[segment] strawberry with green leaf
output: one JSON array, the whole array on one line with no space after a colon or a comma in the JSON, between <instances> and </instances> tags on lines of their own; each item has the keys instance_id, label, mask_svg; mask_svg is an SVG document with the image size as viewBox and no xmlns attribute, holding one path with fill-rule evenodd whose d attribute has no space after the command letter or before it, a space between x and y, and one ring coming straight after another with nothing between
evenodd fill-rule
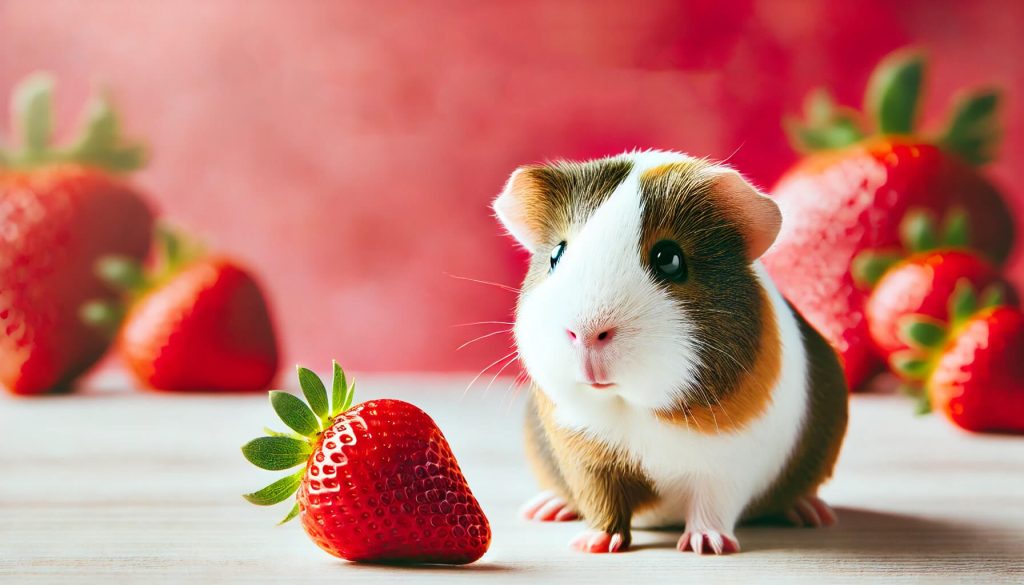
<instances>
[{"instance_id":1,"label":"strawberry with green leaf","mask_svg":"<svg viewBox=\"0 0 1024 585\"><path fill-rule=\"evenodd\" d=\"M69 389L75 380L103 356L111 340L78 319L80 306L91 298L109 302L118 295L93 273L93 266L101 256L118 255L139 262L147 255L152 234L153 214L136 189L124 181L127 174L143 166L143 147L122 137L118 118L106 97L96 97L87 108L78 135L65 145L53 145L52 77L37 73L16 87L12 101L13 123L21 138L19 147L0 148L0 385L15 394L30 395Z\"/></svg>"},{"instance_id":2,"label":"strawberry with green leaf","mask_svg":"<svg viewBox=\"0 0 1024 585\"><path fill-rule=\"evenodd\" d=\"M954 209L947 216L941 227L932 213L926 210L910 210L899 228L904 248L863 251L854 259L851 272L857 283L871 292L865 304L864 311L871 339L882 358L888 360L891 355L908 349L903 326L907 319L928 319L938 322L949 321L948 302L957 286L966 283L982 294L986 304L1003 303L1016 305L1017 297L1010 284L990 262L969 248L966 216L962 210Z\"/></svg>"},{"instance_id":3,"label":"strawberry with green leaf","mask_svg":"<svg viewBox=\"0 0 1024 585\"><path fill-rule=\"evenodd\" d=\"M893 369L919 389L919 412L937 409L955 424L967 430L982 432L1011 432L1024 433L1024 314L1019 309L1000 305L997 298L980 299L970 283L962 279L949 299L949 322L943 322L924 316L907 318L902 325L902 336L910 348L892 354L890 361Z\"/></svg>"},{"instance_id":4,"label":"strawberry with green leaf","mask_svg":"<svg viewBox=\"0 0 1024 585\"><path fill-rule=\"evenodd\" d=\"M946 127L937 133L921 132L918 123L926 61L918 52L899 51L884 60L871 77L865 99L865 114L836 104L824 90L813 93L807 103L806 120L787 120L790 139L805 157L779 180L772 192L786 219L779 239L762 260L784 294L807 319L828 338L841 355L851 390L860 387L881 365L872 344L864 311L868 293L858 286L850 269L853 261L862 251L899 246L900 226L909 210L921 208L943 217L953 208L963 209L978 252L997 266L1007 259L1014 241L1014 224L1003 197L978 169L993 158L1000 133L996 119L1000 93L988 88L963 95L956 103Z\"/></svg>"},{"instance_id":5,"label":"strawberry with green leaf","mask_svg":"<svg viewBox=\"0 0 1024 585\"><path fill-rule=\"evenodd\" d=\"M354 387L347 382L343 370L335 363L330 401L324 383L310 370L298 367L299 382L306 401L285 392L270 392L271 406L291 432L267 431L268 436L258 438L241 447L245 457L259 468L276 471L300 468L245 498L256 505L273 505L296 497L282 524L299 515L309 537L329 554L353 561L405 563L467 564L479 559L488 549L491 536L489 524L466 481L443 434L431 418L419 408L399 400L374 400L352 406Z\"/></svg>"},{"instance_id":6,"label":"strawberry with green leaf","mask_svg":"<svg viewBox=\"0 0 1024 585\"><path fill-rule=\"evenodd\" d=\"M254 277L236 261L222 256L208 255L198 246L165 227L158 230L158 251L155 263L148 269L134 259L115 256L105 257L97 264L97 272L110 286L122 292L121 300L94 300L83 308L82 317L96 327L117 336L117 348L123 362L140 384L153 389L175 391L243 391L264 389L272 383L278 364L278 344L267 301Z\"/></svg>"}]
</instances>

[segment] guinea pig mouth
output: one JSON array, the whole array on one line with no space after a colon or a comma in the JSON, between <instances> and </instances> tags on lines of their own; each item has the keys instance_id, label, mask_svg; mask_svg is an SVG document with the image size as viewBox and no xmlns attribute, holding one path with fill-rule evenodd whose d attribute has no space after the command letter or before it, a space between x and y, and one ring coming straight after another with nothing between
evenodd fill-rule
<instances>
[{"instance_id":1,"label":"guinea pig mouth","mask_svg":"<svg viewBox=\"0 0 1024 585\"><path fill-rule=\"evenodd\" d=\"M613 383L592 382L588 384L591 388L598 389L607 389L616 385Z\"/></svg>"}]
</instances>

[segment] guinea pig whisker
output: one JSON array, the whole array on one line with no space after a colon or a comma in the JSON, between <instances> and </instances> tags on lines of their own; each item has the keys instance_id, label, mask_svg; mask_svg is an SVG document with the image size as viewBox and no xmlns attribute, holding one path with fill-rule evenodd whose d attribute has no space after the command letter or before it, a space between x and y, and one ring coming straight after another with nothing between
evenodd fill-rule
<instances>
[{"instance_id":1,"label":"guinea pig whisker","mask_svg":"<svg viewBox=\"0 0 1024 585\"><path fill-rule=\"evenodd\" d=\"M452 325L452 327L463 327L480 325L491 324L514 325L514 322L498 321L480 321L476 322L464 323Z\"/></svg>"},{"instance_id":2,"label":"guinea pig whisker","mask_svg":"<svg viewBox=\"0 0 1024 585\"><path fill-rule=\"evenodd\" d=\"M508 366L515 362L518 358L518 353L510 358L498 369L485 389L484 392L485 393L489 390L497 378Z\"/></svg>"},{"instance_id":3,"label":"guinea pig whisker","mask_svg":"<svg viewBox=\"0 0 1024 585\"><path fill-rule=\"evenodd\" d=\"M725 165L745 146L746 142L744 140L740 145L736 147L732 153L722 160L717 162L718 165Z\"/></svg>"},{"instance_id":4,"label":"guinea pig whisker","mask_svg":"<svg viewBox=\"0 0 1024 585\"><path fill-rule=\"evenodd\" d=\"M469 390L482 375L491 368L500 363L513 356L518 356L518 350L515 350L497 359L489 364L474 377L464 390L463 397L467 394Z\"/></svg>"},{"instance_id":5,"label":"guinea pig whisker","mask_svg":"<svg viewBox=\"0 0 1024 585\"><path fill-rule=\"evenodd\" d=\"M497 335L510 332L513 330L510 328L506 328L481 335L464 343L455 350L458 351L475 342Z\"/></svg>"},{"instance_id":6,"label":"guinea pig whisker","mask_svg":"<svg viewBox=\"0 0 1024 585\"><path fill-rule=\"evenodd\" d=\"M467 281L485 285L493 286L516 294L520 292L517 288L494 282L456 275L449 273L444 273L448 276L455 279Z\"/></svg>"}]
</instances>

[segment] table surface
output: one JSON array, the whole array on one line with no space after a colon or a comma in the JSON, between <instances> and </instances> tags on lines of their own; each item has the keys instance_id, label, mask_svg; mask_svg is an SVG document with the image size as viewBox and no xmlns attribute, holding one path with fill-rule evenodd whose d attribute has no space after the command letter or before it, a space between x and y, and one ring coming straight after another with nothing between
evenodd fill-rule
<instances>
[{"instance_id":1,"label":"table surface","mask_svg":"<svg viewBox=\"0 0 1024 585\"><path fill-rule=\"evenodd\" d=\"M838 526L820 530L762 526L742 527L736 532L744 552L726 557L703 557L675 551L675 532L636 532L634 550L620 555L586 555L568 550L567 542L581 527L579 523L535 524L518 519L516 509L535 489L519 447L523 397L508 389L508 380L464 393L468 377L361 377L359 398L386 396L410 400L432 414L447 435L473 489L493 524L493 547L481 561L466 567L401 568L345 563L322 552L306 538L299 523L276 526L286 507L258 508L243 501L239 494L261 487L277 475L254 468L241 457L238 447L275 419L264 396L187 396L133 391L117 376L98 379L84 394L36 399L0 399L0 582L260 582L271 581L352 583L409 581L446 583L487 579L493 582L557 583L741 581L820 582L1024 582L1024 437L966 435L937 417L913 417L910 405L895 396L862 395L852 398L851 426L835 477L821 492L841 516Z\"/></svg>"}]
</instances>

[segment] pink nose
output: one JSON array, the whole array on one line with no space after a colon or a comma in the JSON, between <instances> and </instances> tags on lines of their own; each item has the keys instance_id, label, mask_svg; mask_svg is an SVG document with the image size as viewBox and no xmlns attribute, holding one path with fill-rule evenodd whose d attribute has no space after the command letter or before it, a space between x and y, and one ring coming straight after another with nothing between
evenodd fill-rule
<instances>
[{"instance_id":1,"label":"pink nose","mask_svg":"<svg viewBox=\"0 0 1024 585\"><path fill-rule=\"evenodd\" d=\"M591 330L583 330L578 332L572 329L565 329L572 343L589 349L593 349L601 347L609 343L615 335L616 329L613 327L605 327L603 328L595 328Z\"/></svg>"}]
</instances>

